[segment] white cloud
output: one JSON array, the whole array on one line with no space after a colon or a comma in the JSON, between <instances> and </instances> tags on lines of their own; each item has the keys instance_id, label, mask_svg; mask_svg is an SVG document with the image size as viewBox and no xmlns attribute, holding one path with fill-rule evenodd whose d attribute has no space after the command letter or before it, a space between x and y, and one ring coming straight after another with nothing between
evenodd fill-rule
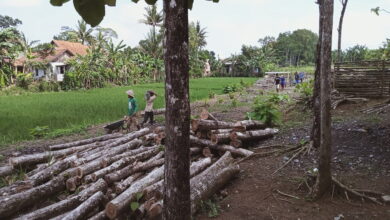
<instances>
[{"instance_id":1,"label":"white cloud","mask_svg":"<svg viewBox=\"0 0 390 220\"><path fill-rule=\"evenodd\" d=\"M0 2L0 6L3 7L28 7L40 5L43 1L44 0L1 0Z\"/></svg>"}]
</instances>

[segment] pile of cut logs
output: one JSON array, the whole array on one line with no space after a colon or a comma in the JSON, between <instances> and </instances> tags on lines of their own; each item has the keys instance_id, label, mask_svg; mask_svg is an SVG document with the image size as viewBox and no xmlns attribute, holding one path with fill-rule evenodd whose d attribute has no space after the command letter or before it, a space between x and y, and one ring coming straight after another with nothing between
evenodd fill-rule
<instances>
[{"instance_id":1,"label":"pile of cut logs","mask_svg":"<svg viewBox=\"0 0 390 220\"><path fill-rule=\"evenodd\" d=\"M115 133L68 143L50 146L46 152L10 158L9 165L0 168L0 177L6 179L22 169L26 171L24 180L19 180L8 186L0 188L0 219L14 218L19 219L120 219L125 216L141 219L153 218L161 215L163 205L162 200L164 181L164 149L163 145L165 136L164 127L158 127L153 130L148 127L128 134ZM250 156L253 152L239 147L244 142L269 137L276 133L277 129L266 129L262 123L251 121L243 121L235 123L201 119L192 121L192 129L195 135L191 135L191 162L190 173L192 212L195 213L201 200L206 199L218 191L225 184L239 172L239 166L235 164L233 156ZM210 140L203 138L208 136Z\"/></svg>"}]
</instances>

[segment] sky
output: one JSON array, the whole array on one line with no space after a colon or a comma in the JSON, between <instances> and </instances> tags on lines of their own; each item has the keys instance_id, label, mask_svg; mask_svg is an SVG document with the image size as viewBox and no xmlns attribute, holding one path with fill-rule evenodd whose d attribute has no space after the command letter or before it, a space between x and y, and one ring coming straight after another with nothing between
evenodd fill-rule
<instances>
[{"instance_id":1,"label":"sky","mask_svg":"<svg viewBox=\"0 0 390 220\"><path fill-rule=\"evenodd\" d=\"M241 45L258 45L258 39L268 36L277 37L279 33L299 29L308 29L316 33L318 32L318 7L313 0L222 0L218 3L204 0L196 0L193 8L189 13L189 21L199 21L202 27L206 27L207 35L207 44L206 49L214 51L221 58L225 58L231 55L240 53ZM22 20L23 24L18 27L23 31L29 40L39 40L44 43L52 40L53 36L60 32L62 26L74 27L80 18L76 12L71 1L60 7L52 7L49 0L0 0L0 14L10 16ZM357 44L364 45L372 49L380 47L385 40L390 37L390 14L382 13L378 16L371 12L370 9L379 6L390 11L390 0L350 0L347 9L344 20L342 49L348 48ZM146 4L141 0L137 5L130 0L117 0L117 7L106 7L106 15L100 26L113 28L118 34L120 40L124 40L124 43L132 47L136 46L140 40L144 39L148 31L149 27L139 22L145 12ZM335 0L334 29L333 47L337 46L337 28L341 7L339 0ZM158 0L158 7L162 10L162 1Z\"/></svg>"}]
</instances>

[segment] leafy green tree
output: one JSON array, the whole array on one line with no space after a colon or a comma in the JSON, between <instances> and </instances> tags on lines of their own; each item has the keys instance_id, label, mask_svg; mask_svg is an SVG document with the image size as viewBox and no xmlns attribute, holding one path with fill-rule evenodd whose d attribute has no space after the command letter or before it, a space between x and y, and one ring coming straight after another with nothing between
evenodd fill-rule
<instances>
[{"instance_id":1,"label":"leafy green tree","mask_svg":"<svg viewBox=\"0 0 390 220\"><path fill-rule=\"evenodd\" d=\"M23 23L22 22L18 19L17 18L15 19L9 16L5 15L0 15L0 27L1 29L6 28L15 27Z\"/></svg>"},{"instance_id":2,"label":"leafy green tree","mask_svg":"<svg viewBox=\"0 0 390 220\"><path fill-rule=\"evenodd\" d=\"M365 58L368 51L368 49L366 46L360 45L356 45L347 49L346 48L345 54L343 60L346 61L352 62L363 61Z\"/></svg>"},{"instance_id":3,"label":"leafy green tree","mask_svg":"<svg viewBox=\"0 0 390 220\"><path fill-rule=\"evenodd\" d=\"M275 48L277 51L278 56L278 60L280 60L280 65L293 65L297 66L297 65L314 63L315 56L315 52L316 44L318 40L318 35L309 30L303 29L299 29L292 32L287 32L279 34L279 35L276 41Z\"/></svg>"},{"instance_id":4,"label":"leafy green tree","mask_svg":"<svg viewBox=\"0 0 390 220\"><path fill-rule=\"evenodd\" d=\"M67 40L72 41L79 42L85 45L90 45L94 43L95 39L92 33L94 32L94 28L89 27L89 26L85 21L81 20L79 20L77 25L76 28L72 28L67 26L64 26L61 28L63 32L58 36L57 35L57 40L59 37L63 37L63 40Z\"/></svg>"}]
</instances>

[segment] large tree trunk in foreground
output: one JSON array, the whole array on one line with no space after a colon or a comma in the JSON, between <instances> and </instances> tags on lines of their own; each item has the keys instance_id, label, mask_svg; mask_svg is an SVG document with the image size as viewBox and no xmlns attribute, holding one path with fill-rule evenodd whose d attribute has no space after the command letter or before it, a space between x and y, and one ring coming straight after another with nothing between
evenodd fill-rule
<instances>
[{"instance_id":1,"label":"large tree trunk in foreground","mask_svg":"<svg viewBox=\"0 0 390 220\"><path fill-rule=\"evenodd\" d=\"M61 201L40 209L34 211L25 215L19 217L15 220L21 220L25 219L34 220L47 219L71 210L78 206L81 203L86 200L95 193L99 191L104 191L107 189L107 185L104 180L100 179L100 180L93 184L76 195Z\"/></svg>"},{"instance_id":2,"label":"large tree trunk in foreground","mask_svg":"<svg viewBox=\"0 0 390 220\"><path fill-rule=\"evenodd\" d=\"M164 0L163 4L165 19L164 24L166 49L164 58L165 62L166 81L165 90L165 101L167 110L165 115L166 139L165 170L165 182L164 197L165 207L163 215L165 219L176 220L190 219L190 186L189 182L190 172L190 151L189 153L190 117L189 88L189 65L188 50L189 46L188 37L188 1L178 1Z\"/></svg>"},{"instance_id":3,"label":"large tree trunk in foreground","mask_svg":"<svg viewBox=\"0 0 390 220\"><path fill-rule=\"evenodd\" d=\"M0 218L5 218L21 210L54 194L65 189L65 182L63 176L59 176L44 184L26 191L9 196L2 197L0 200Z\"/></svg>"},{"instance_id":4,"label":"large tree trunk in foreground","mask_svg":"<svg viewBox=\"0 0 390 220\"><path fill-rule=\"evenodd\" d=\"M319 94L320 98L320 121L319 138L320 142L319 155L319 170L316 183L314 190L314 194L317 199L330 189L332 180L331 173L331 117L330 110L331 106L330 93L331 53L332 41L333 15L333 0L323 0L319 1L320 7L320 15L323 20L320 28L320 32L322 36L321 40L320 55L319 59L320 63L319 71L321 84L320 85L321 90Z\"/></svg>"},{"instance_id":5,"label":"large tree trunk in foreground","mask_svg":"<svg viewBox=\"0 0 390 220\"><path fill-rule=\"evenodd\" d=\"M104 194L100 191L97 192L87 200L80 205L75 209L68 213L63 219L64 220L78 220L85 219L87 215L102 203L104 199Z\"/></svg>"},{"instance_id":6,"label":"large tree trunk in foreground","mask_svg":"<svg viewBox=\"0 0 390 220\"><path fill-rule=\"evenodd\" d=\"M348 2L348 0L341 0L342 8L342 9L339 21L338 29L338 41L337 58L337 62L341 62L341 51L342 33L342 28L344 16Z\"/></svg>"},{"instance_id":7,"label":"large tree trunk in foreground","mask_svg":"<svg viewBox=\"0 0 390 220\"><path fill-rule=\"evenodd\" d=\"M121 194L107 204L105 209L106 213L106 214L110 219L114 219L124 211L124 209L128 208L129 205L131 201L138 192L142 192L144 188L158 181L163 178L164 172L164 167L159 167L161 168L156 169L143 178L140 179L135 182L126 190Z\"/></svg>"}]
</instances>

